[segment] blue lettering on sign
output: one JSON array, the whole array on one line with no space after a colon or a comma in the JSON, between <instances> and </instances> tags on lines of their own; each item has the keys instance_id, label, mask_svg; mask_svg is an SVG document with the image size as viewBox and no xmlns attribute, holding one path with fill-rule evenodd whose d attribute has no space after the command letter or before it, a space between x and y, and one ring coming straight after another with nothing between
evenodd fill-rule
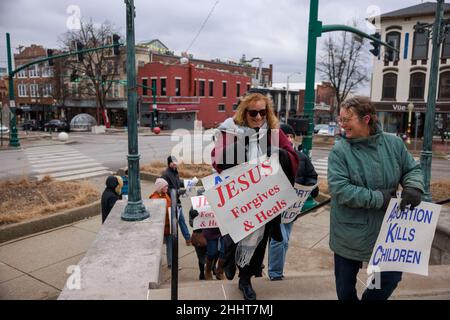
<instances>
[{"instance_id":1,"label":"blue lettering on sign","mask_svg":"<svg viewBox=\"0 0 450 320\"><path fill-rule=\"evenodd\" d=\"M215 185L219 184L223 181L219 175L215 177L214 180L215 181L214 184ZM228 179L229 177L230 176L226 176L225 179Z\"/></svg>"},{"instance_id":2,"label":"blue lettering on sign","mask_svg":"<svg viewBox=\"0 0 450 320\"><path fill-rule=\"evenodd\" d=\"M413 264L420 264L421 257L421 253L420 251L395 248L394 249L390 248L384 248L381 245L376 248L372 262L374 266L377 265L381 262L395 262Z\"/></svg>"}]
</instances>

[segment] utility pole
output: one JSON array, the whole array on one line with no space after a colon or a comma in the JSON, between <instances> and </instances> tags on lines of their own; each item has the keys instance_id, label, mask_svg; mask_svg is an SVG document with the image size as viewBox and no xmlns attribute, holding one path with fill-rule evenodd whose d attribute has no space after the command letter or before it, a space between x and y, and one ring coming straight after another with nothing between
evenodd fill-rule
<instances>
[{"instance_id":1,"label":"utility pole","mask_svg":"<svg viewBox=\"0 0 450 320\"><path fill-rule=\"evenodd\" d=\"M8 66L9 98L9 106L12 116L10 122L10 140L9 145L12 147L20 147L20 145L18 137L18 133L16 125L17 124L16 117L16 109L14 91L14 76L15 74L12 68L12 58L11 54L10 35L9 33L6 33L7 48Z\"/></svg>"},{"instance_id":2,"label":"utility pole","mask_svg":"<svg viewBox=\"0 0 450 320\"><path fill-rule=\"evenodd\" d=\"M376 44L385 46L396 52L399 50L382 41L378 38L376 36L367 34L353 27L342 25L326 25L322 26L322 22L318 20L318 0L310 0L310 9L308 33L308 44L307 57L306 76L305 99L305 110L304 112L308 119L308 129L307 134L303 139L303 151L308 157L312 148L312 138L314 126L313 120L315 101L315 94L314 90L315 84L316 60L317 40L323 33L335 31L343 31L352 33L371 40Z\"/></svg>"},{"instance_id":3,"label":"utility pole","mask_svg":"<svg viewBox=\"0 0 450 320\"><path fill-rule=\"evenodd\" d=\"M127 108L128 124L128 161L129 183L129 195L128 202L121 216L122 220L129 221L138 221L146 219L150 216L143 203L141 197L141 192L139 170L139 162L137 128L136 110L137 104L136 64L135 61L135 38L134 23L135 13L134 0L125 0L126 5L127 51L127 80L128 102Z\"/></svg>"},{"instance_id":4,"label":"utility pole","mask_svg":"<svg viewBox=\"0 0 450 320\"><path fill-rule=\"evenodd\" d=\"M420 162L424 176L424 180L425 192L423 196L423 201L431 202L430 182L431 178L432 146L432 142L434 127L435 116L436 98L439 61L439 49L445 35L442 28L443 24L444 9L443 11L444 0L438 0L436 7L435 20L432 26L432 51L430 72L429 79L429 85L427 101L427 106L425 118L424 136ZM418 23L418 26L424 28L426 25ZM431 27L431 25L427 25L427 27Z\"/></svg>"}]
</instances>

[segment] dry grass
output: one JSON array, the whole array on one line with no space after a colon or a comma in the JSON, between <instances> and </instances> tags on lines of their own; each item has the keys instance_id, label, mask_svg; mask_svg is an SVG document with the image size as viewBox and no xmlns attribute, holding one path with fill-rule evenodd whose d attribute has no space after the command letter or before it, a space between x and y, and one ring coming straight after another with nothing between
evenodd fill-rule
<instances>
[{"instance_id":1,"label":"dry grass","mask_svg":"<svg viewBox=\"0 0 450 320\"><path fill-rule=\"evenodd\" d=\"M194 178L192 177L202 178L212 174L212 166L208 164L188 164L180 163L178 166L179 177L184 178ZM142 165L140 169L142 172L146 172L157 175L161 175L165 170L167 168L167 164L159 161L155 161L147 165Z\"/></svg>"},{"instance_id":2,"label":"dry grass","mask_svg":"<svg viewBox=\"0 0 450 320\"><path fill-rule=\"evenodd\" d=\"M433 200L433 202L436 202L448 199L450 198L450 181L448 180L441 180L443 181L438 181L431 183L430 187ZM450 204L446 204L446 206L450 206Z\"/></svg>"},{"instance_id":3,"label":"dry grass","mask_svg":"<svg viewBox=\"0 0 450 320\"><path fill-rule=\"evenodd\" d=\"M93 202L99 199L100 195L90 183L86 182L62 182L56 181L49 177L46 177L39 181L30 181L27 177L20 180L8 180L0 183L0 225L15 223L37 217L51 214L63 210L85 205Z\"/></svg>"}]
</instances>

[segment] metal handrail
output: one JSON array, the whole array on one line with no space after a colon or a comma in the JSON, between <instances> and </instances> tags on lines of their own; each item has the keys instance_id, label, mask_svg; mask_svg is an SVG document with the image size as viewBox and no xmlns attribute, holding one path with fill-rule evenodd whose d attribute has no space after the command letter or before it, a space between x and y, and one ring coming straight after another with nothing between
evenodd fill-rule
<instances>
[{"instance_id":1,"label":"metal handrail","mask_svg":"<svg viewBox=\"0 0 450 320\"><path fill-rule=\"evenodd\" d=\"M171 263L172 267L171 274L172 279L171 280L171 300L178 300L178 205L177 201L178 197L177 190L175 189L170 189L171 207L171 224L172 246L172 259Z\"/></svg>"}]
</instances>

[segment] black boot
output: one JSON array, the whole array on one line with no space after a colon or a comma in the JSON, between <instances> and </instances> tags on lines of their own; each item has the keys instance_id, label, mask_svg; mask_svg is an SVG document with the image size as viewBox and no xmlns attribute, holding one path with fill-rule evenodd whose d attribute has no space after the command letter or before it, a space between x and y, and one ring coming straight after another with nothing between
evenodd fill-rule
<instances>
[{"instance_id":1,"label":"black boot","mask_svg":"<svg viewBox=\"0 0 450 320\"><path fill-rule=\"evenodd\" d=\"M256 294L252 287L250 280L251 279L240 278L239 281L239 289L243 292L244 300L256 300Z\"/></svg>"},{"instance_id":2,"label":"black boot","mask_svg":"<svg viewBox=\"0 0 450 320\"><path fill-rule=\"evenodd\" d=\"M205 265L199 262L198 264L200 272L199 276L199 280L205 280L205 272L204 274Z\"/></svg>"}]
</instances>

